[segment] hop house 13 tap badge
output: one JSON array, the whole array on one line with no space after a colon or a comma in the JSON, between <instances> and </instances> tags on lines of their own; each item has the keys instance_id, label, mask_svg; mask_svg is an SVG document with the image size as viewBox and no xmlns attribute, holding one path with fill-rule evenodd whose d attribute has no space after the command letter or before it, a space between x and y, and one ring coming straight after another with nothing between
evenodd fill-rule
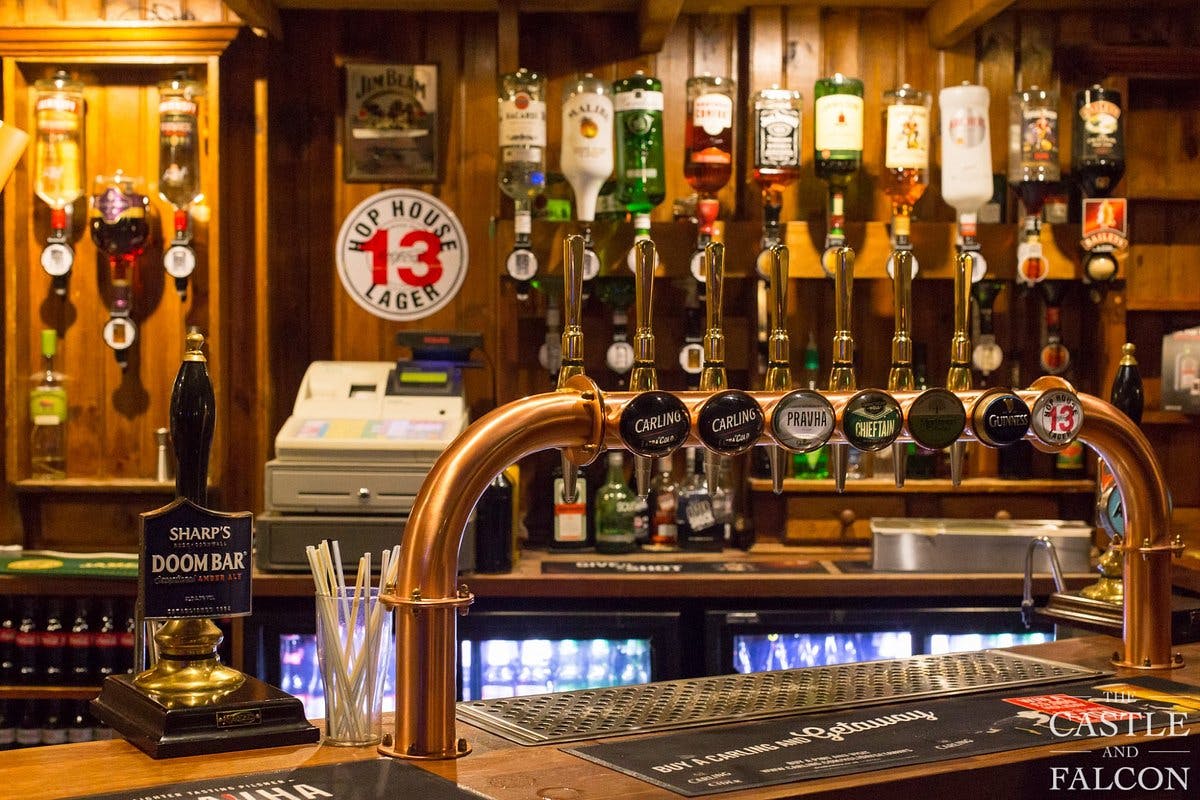
<instances>
[{"instance_id":1,"label":"hop house 13 tap badge","mask_svg":"<svg viewBox=\"0 0 1200 800\"><path fill-rule=\"evenodd\" d=\"M452 210L436 197L413 189L400 188L384 191L369 197L352 210L343 223L337 239L336 256L338 275L345 289L359 306L378 317L401 322L424 318L442 309L454 298L464 281L468 264L468 245L462 224Z\"/></svg>"}]
</instances>

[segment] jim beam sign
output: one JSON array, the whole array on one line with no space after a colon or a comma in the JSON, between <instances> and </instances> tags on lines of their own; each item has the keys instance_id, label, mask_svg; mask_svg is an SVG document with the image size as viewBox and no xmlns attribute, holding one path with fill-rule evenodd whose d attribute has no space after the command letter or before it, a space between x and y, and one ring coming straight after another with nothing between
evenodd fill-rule
<instances>
[{"instance_id":1,"label":"jim beam sign","mask_svg":"<svg viewBox=\"0 0 1200 800\"><path fill-rule=\"evenodd\" d=\"M338 275L346 291L360 307L381 318L403 322L421 319L441 310L455 297L465 279L468 262L468 244L462 224L452 210L436 197L413 189L402 188L384 191L369 197L353 209L341 226L336 247Z\"/></svg>"}]
</instances>

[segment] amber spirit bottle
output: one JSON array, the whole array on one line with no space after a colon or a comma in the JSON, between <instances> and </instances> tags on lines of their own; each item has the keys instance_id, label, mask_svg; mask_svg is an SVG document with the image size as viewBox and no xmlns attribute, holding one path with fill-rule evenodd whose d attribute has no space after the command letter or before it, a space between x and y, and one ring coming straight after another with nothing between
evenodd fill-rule
<instances>
[{"instance_id":1,"label":"amber spirit bottle","mask_svg":"<svg viewBox=\"0 0 1200 800\"><path fill-rule=\"evenodd\" d=\"M928 94L907 84L884 93L883 129L884 133L884 191L892 205L892 238L898 247L910 242L910 222L914 205L923 195L928 184L929 158L929 129L931 98Z\"/></svg>"},{"instance_id":2,"label":"amber spirit bottle","mask_svg":"<svg viewBox=\"0 0 1200 800\"><path fill-rule=\"evenodd\" d=\"M685 132L684 176L690 186L701 196L716 194L727 184L732 174L733 154L733 109L736 86L733 79L705 74L687 79L687 114Z\"/></svg>"}]
</instances>

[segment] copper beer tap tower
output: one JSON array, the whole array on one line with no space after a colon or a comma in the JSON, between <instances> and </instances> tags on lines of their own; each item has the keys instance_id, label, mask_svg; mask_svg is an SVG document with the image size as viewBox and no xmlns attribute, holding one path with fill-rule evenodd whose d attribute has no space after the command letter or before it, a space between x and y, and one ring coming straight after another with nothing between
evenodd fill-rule
<instances>
[{"instance_id":1,"label":"copper beer tap tower","mask_svg":"<svg viewBox=\"0 0 1200 800\"><path fill-rule=\"evenodd\" d=\"M385 755L413 759L450 759L466 755L471 747L455 728L456 619L474 601L469 589L457 582L458 552L473 505L497 473L523 457L548 448L560 448L565 463L583 467L608 448L627 448L642 456L666 455L681 445L706 445L699 430L700 411L713 394L705 391L660 392L649 379L633 384L662 396L657 399L683 410L690 425L669 443L664 435L655 446L627 441L621 434L622 415L644 392L602 392L579 366L552 392L527 397L501 406L469 426L439 458L417 495L403 537L397 581L381 599L396 610L396 705L394 729L378 750ZM903 410L903 422L890 441L914 441L908 413L923 394L939 391L942 408L957 397L961 442L975 438L990 446L1006 443L997 431L1032 441L1037 448L1054 453L1078 438L1097 452L1112 473L1124 501L1127 534L1122 549L1124 568L1123 648L1113 659L1117 666L1139 669L1165 669L1181 665L1183 659L1170 651L1170 557L1183 547L1169 536L1170 501L1162 470L1147 439L1123 413L1097 397L1078 393L1061 378L1043 377L1026 390L974 390L953 369L947 387L915 392L899 381L886 395ZM844 456L850 440L844 431L847 405L869 391L856 393L853 378L837 372L848 370L854 342L848 330L853 251L839 250L838 330L835 339L835 366L829 390L821 394L833 407L836 422L829 443ZM639 303L638 340L643 356L654 353L649 318L652 244L636 251L645 268L637 269ZM571 236L564 244L564 264L568 319L578 320L583 261L581 237ZM952 361L957 369L964 360L968 290L955 291L955 328ZM782 373L769 391L746 392L769 422L788 392ZM721 297L723 247L710 245L709 297ZM766 423L747 445L785 446ZM580 329L571 327L563 333L563 352L582 352ZM962 254L956 267L963 287L971 264L969 254ZM835 459L837 486L844 486L846 459ZM898 369L907 362L903 341L894 347ZM771 280L771 292L785 292L786 280ZM906 337L908 309L897 311ZM909 303L907 281L896 293ZM784 309L780 299L771 308Z\"/></svg>"}]
</instances>

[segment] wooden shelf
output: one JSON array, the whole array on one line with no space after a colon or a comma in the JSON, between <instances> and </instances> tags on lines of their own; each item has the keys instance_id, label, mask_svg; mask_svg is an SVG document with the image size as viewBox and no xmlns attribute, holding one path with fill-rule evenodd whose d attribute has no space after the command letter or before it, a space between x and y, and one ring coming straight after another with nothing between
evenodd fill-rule
<instances>
[{"instance_id":1,"label":"wooden shelf","mask_svg":"<svg viewBox=\"0 0 1200 800\"><path fill-rule=\"evenodd\" d=\"M100 688L95 686L0 685L0 699L40 699L63 700L88 700L97 697L100 692Z\"/></svg>"},{"instance_id":2,"label":"wooden shelf","mask_svg":"<svg viewBox=\"0 0 1200 800\"><path fill-rule=\"evenodd\" d=\"M57 480L53 479L28 479L16 481L13 485L17 492L26 493L68 493L73 492L95 494L161 494L165 496L174 496L176 492L175 481L161 482L151 479L125 478L100 479L88 478L66 478Z\"/></svg>"},{"instance_id":3,"label":"wooden shelf","mask_svg":"<svg viewBox=\"0 0 1200 800\"><path fill-rule=\"evenodd\" d=\"M1181 425L1194 424L1198 418L1196 415L1189 415L1177 411L1155 410L1147 410L1143 412L1141 424L1146 425Z\"/></svg>"},{"instance_id":4,"label":"wooden shelf","mask_svg":"<svg viewBox=\"0 0 1200 800\"><path fill-rule=\"evenodd\" d=\"M976 478L963 480L956 488L949 479L908 479L903 488L897 488L892 477L851 480L846 481L845 494L887 494L891 493L910 494L933 493L1020 494L1072 494L1091 493L1095 491L1095 483L1090 480L1011 479ZM785 493L818 494L836 493L833 479L808 480L801 479L785 479L783 489ZM748 483L752 491L772 491L771 480L752 478Z\"/></svg>"},{"instance_id":5,"label":"wooden shelf","mask_svg":"<svg viewBox=\"0 0 1200 800\"><path fill-rule=\"evenodd\" d=\"M1127 310L1132 311L1173 312L1200 312L1200 300L1193 298L1152 297L1130 296L1127 300Z\"/></svg>"}]
</instances>

